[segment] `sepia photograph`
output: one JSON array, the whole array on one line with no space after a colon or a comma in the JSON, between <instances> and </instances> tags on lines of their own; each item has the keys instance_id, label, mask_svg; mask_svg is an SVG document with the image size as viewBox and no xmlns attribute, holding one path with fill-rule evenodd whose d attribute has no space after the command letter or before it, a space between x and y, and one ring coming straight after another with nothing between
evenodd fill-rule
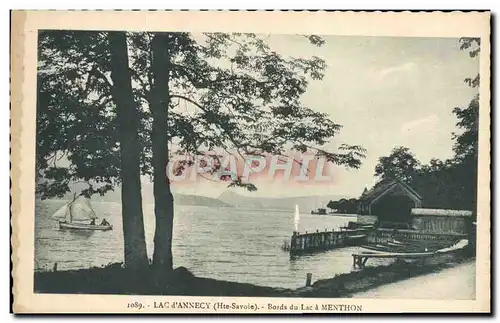
<instances>
[{"instance_id":1,"label":"sepia photograph","mask_svg":"<svg viewBox=\"0 0 500 323\"><path fill-rule=\"evenodd\" d=\"M489 205L479 203L489 197L489 148L480 145L480 138L488 138L489 122L489 99L482 100L485 79L489 85L489 51L489 39L479 34L420 36L347 34L326 32L280 32L208 30L77 28L38 28L32 36L35 53L32 114L31 183L21 188L25 196L31 196L32 214L21 213L31 225L32 253L18 256L31 263L32 286L28 288L35 298L66 295L148 296L147 301L136 297L123 304L123 310L147 311L160 310L252 312L363 312L362 300L478 301L479 262L488 269L483 278L489 282ZM489 310L489 297L481 302L478 310ZM482 20L489 27L489 15L481 15Z\"/></svg>"}]
</instances>

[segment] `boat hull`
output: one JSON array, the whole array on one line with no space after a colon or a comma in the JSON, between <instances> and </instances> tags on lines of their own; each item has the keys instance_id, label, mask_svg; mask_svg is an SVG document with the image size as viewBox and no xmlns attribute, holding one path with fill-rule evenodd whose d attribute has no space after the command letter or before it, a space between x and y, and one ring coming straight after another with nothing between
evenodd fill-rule
<instances>
[{"instance_id":1,"label":"boat hull","mask_svg":"<svg viewBox=\"0 0 500 323\"><path fill-rule=\"evenodd\" d=\"M348 246L357 246L362 244L366 242L367 238L367 235L363 234L358 235L346 236L344 239L344 244Z\"/></svg>"},{"instance_id":2,"label":"boat hull","mask_svg":"<svg viewBox=\"0 0 500 323\"><path fill-rule=\"evenodd\" d=\"M112 230L113 227L110 225L93 225L89 224L71 223L60 222L59 225L61 229L83 230L90 230L105 231Z\"/></svg>"}]
</instances>

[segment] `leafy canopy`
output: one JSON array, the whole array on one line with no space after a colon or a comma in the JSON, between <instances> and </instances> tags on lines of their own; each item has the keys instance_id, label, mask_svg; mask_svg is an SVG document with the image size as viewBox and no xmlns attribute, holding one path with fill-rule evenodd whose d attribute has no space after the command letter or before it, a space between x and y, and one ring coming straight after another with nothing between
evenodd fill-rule
<instances>
[{"instance_id":1,"label":"leafy canopy","mask_svg":"<svg viewBox=\"0 0 500 323\"><path fill-rule=\"evenodd\" d=\"M288 151L313 152L333 163L351 168L359 168L365 151L361 146L340 144L335 152L322 149L342 128L326 114L317 112L301 103L300 99L311 81L322 79L326 64L321 58L285 57L273 50L261 35L210 33L196 35L185 33L166 33L165 42L168 49L169 93L167 131L171 154L200 154L216 150L222 153L259 155L268 154L285 156ZM81 181L87 183L86 195L104 194L119 182L119 150L117 124L110 75L110 50L106 32L82 31L46 31L39 34L37 169L39 173L38 189L43 198L65 195L71 183ZM151 112L153 79L152 52L151 48L155 33L135 32L127 35L134 96L140 107L141 126L139 133L142 148L141 159L141 173L151 175L152 146L150 141L153 116ZM310 42L314 46L323 46L324 40L317 36L296 36ZM255 189L252 185L237 178L230 184ZM60 165L60 158L68 159L67 165Z\"/></svg>"}]
</instances>

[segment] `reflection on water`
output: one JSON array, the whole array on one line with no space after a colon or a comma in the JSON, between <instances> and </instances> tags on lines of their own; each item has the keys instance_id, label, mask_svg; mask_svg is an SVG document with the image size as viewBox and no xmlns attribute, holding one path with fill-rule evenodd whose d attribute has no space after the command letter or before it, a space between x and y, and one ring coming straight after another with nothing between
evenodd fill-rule
<instances>
[{"instance_id":1,"label":"reflection on water","mask_svg":"<svg viewBox=\"0 0 500 323\"><path fill-rule=\"evenodd\" d=\"M88 238L92 236L95 232L94 230L76 230L64 229L60 229L61 232L66 235L73 236L77 239L76 237Z\"/></svg>"},{"instance_id":2,"label":"reflection on water","mask_svg":"<svg viewBox=\"0 0 500 323\"><path fill-rule=\"evenodd\" d=\"M293 228L294 207L292 204L289 211L264 210L194 206L176 206L175 211L173 244L174 266L185 266L198 276L270 286L287 287L298 287L304 285L306 273L313 272L313 280L332 277L336 274L352 271L352 253L356 248L346 248L291 258L288 253L281 250L283 241L290 238ZM111 202L92 202L99 218L105 218L112 224L114 229L110 231L85 231L59 230L57 222L49 220L50 215L62 205L64 201L37 201L36 209L35 256L36 269L50 269L56 261L59 270L82 268L123 261L123 242L120 204ZM299 232L339 228L354 219L348 216L325 216L302 214L299 228ZM144 205L144 216L146 239L149 255L152 256L154 227L153 205Z\"/></svg>"}]
</instances>

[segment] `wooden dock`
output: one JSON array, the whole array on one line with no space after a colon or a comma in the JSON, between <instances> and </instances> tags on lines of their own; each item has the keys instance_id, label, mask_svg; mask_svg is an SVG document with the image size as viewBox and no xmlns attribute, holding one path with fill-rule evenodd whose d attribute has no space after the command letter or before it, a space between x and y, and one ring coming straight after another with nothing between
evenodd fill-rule
<instances>
[{"instance_id":1,"label":"wooden dock","mask_svg":"<svg viewBox=\"0 0 500 323\"><path fill-rule=\"evenodd\" d=\"M415 244L406 242L424 242L427 247L434 245L450 244L464 238L465 235L450 233L434 233L411 230L401 230L374 228L364 228L354 229L342 228L339 230L330 230L312 232L310 233L306 232L302 234L298 232L294 232L289 243L284 244L283 249L291 254L298 254L329 250L350 246L367 246L381 244L391 246L390 250L384 251L399 251L398 244L393 242L401 241L404 245L404 249L408 252L408 246Z\"/></svg>"},{"instance_id":2,"label":"wooden dock","mask_svg":"<svg viewBox=\"0 0 500 323\"><path fill-rule=\"evenodd\" d=\"M289 247L284 249L291 252L289 254L297 254L328 250L334 249L351 245L359 245L362 241L366 241L366 236L362 230L342 230L338 231L334 230L329 230L321 231L317 230L316 232L301 234L297 232L294 232L291 238Z\"/></svg>"},{"instance_id":3,"label":"wooden dock","mask_svg":"<svg viewBox=\"0 0 500 323\"><path fill-rule=\"evenodd\" d=\"M353 256L353 268L364 268L366 263L369 258L379 258L402 259L421 259L422 261L427 257L431 257L435 255L435 252L407 253L392 253L394 252L378 253L363 252L361 253L355 253L351 256Z\"/></svg>"}]
</instances>

